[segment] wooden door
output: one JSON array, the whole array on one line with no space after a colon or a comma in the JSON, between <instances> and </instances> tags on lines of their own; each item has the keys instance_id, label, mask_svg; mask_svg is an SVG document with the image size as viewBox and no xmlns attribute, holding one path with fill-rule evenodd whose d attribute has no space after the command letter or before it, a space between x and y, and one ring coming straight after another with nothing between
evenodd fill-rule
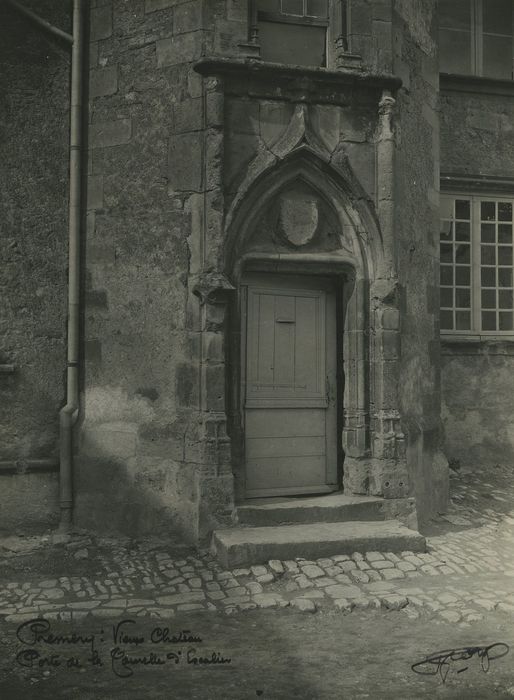
<instances>
[{"instance_id":1,"label":"wooden door","mask_svg":"<svg viewBox=\"0 0 514 700\"><path fill-rule=\"evenodd\" d=\"M245 386L244 399L246 482L246 497L328 492L337 489L337 466L336 339L336 298L332 283L323 279L267 275L247 277L244 287L246 292L245 355L243 374Z\"/></svg>"}]
</instances>

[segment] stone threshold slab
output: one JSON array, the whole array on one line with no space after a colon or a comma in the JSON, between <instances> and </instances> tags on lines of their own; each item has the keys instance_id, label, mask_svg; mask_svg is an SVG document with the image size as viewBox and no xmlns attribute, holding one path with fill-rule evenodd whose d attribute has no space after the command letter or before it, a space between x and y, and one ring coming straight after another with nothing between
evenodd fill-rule
<instances>
[{"instance_id":1,"label":"stone threshold slab","mask_svg":"<svg viewBox=\"0 0 514 700\"><path fill-rule=\"evenodd\" d=\"M316 523L270 527L239 527L214 531L212 542L213 551L223 566L227 568L262 563L273 559L286 560L301 557L308 559L314 559L337 554L350 554L354 552L379 551L395 552L409 550L413 552L426 552L426 542L423 536L394 519L389 521Z\"/></svg>"},{"instance_id":2,"label":"stone threshold slab","mask_svg":"<svg viewBox=\"0 0 514 700\"><path fill-rule=\"evenodd\" d=\"M385 520L382 507L384 502L382 498L367 496L350 496L339 492L332 494L312 497L282 497L248 500L237 507L238 524L247 526L264 527L285 524L350 521L357 520L366 521Z\"/></svg>"}]
</instances>

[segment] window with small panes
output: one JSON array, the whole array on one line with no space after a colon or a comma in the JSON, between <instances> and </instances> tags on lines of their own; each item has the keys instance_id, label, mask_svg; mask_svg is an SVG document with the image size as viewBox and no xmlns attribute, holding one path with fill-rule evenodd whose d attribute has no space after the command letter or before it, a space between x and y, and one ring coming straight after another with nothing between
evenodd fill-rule
<instances>
[{"instance_id":1,"label":"window with small panes","mask_svg":"<svg viewBox=\"0 0 514 700\"><path fill-rule=\"evenodd\" d=\"M441 195L440 258L440 325L442 334L503 335L514 335L513 234L513 211L514 199L501 197L454 195Z\"/></svg>"}]
</instances>

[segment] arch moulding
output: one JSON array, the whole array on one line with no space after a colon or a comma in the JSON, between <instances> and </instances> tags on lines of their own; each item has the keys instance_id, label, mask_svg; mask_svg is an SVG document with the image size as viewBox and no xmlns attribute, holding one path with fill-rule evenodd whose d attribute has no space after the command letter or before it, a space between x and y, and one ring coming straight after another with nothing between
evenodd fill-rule
<instances>
[{"instance_id":1,"label":"arch moulding","mask_svg":"<svg viewBox=\"0 0 514 700\"><path fill-rule=\"evenodd\" d=\"M394 278L387 277L383 239L374 206L360 184L344 154L332 157L303 140L291 152L281 158L275 155L257 158L235 196L225 218L225 236L211 260L216 260L218 274L230 282L231 292L223 295L226 305L226 365L228 369L226 405L227 423L230 437L236 497L244 494L244 479L240 467L244 463L241 382L241 319L243 299L240 291L242 276L250 270L329 276L338 280L343 298L338 322L344 339L337 351L344 378L340 440L344 457L342 482L347 493L378 495L393 499L406 497L409 493L404 444L397 399L398 367L400 357L399 316ZM266 216L281 193L298 186L310 189L338 230L329 247L320 241L301 247L291 247L266 237Z\"/></svg>"}]
</instances>

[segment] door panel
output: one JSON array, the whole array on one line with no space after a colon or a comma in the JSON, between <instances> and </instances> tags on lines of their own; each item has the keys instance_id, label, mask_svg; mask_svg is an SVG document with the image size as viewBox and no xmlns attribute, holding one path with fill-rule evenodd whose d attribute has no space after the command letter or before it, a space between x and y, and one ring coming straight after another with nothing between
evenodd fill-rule
<instances>
[{"instance_id":1,"label":"door panel","mask_svg":"<svg viewBox=\"0 0 514 700\"><path fill-rule=\"evenodd\" d=\"M335 399L336 373L335 294L331 284L324 280L264 275L247 279L246 358L243 374L246 378L245 411L246 496L272 495L278 493L324 492L335 488L337 472L336 457L336 403Z\"/></svg>"}]
</instances>

